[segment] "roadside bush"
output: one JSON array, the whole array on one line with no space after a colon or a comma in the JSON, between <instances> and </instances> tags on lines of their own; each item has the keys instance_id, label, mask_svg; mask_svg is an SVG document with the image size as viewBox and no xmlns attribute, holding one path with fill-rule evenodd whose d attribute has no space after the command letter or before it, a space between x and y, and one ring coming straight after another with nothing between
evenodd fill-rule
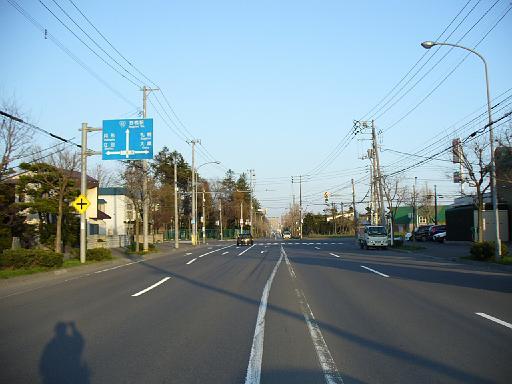
<instances>
[{"instance_id":1,"label":"roadside bush","mask_svg":"<svg viewBox=\"0 0 512 384\"><path fill-rule=\"evenodd\" d=\"M4 250L2 254L0 254L0 268L4 269L7 268L13 268L18 269L25 268L25 269L38 266L52 268L57 267L61 267L63 263L63 255L49 250L35 249L16 249L10 250Z\"/></svg>"},{"instance_id":2,"label":"roadside bush","mask_svg":"<svg viewBox=\"0 0 512 384\"><path fill-rule=\"evenodd\" d=\"M477 260L487 260L493 257L495 252L494 251L494 244L491 242L485 241L481 243L475 243L471 246L470 253L473 258Z\"/></svg>"},{"instance_id":3,"label":"roadside bush","mask_svg":"<svg viewBox=\"0 0 512 384\"><path fill-rule=\"evenodd\" d=\"M108 260L112 259L112 254L110 249L106 248L96 248L94 249L88 249L86 253L86 260L93 260L95 261Z\"/></svg>"},{"instance_id":4,"label":"roadside bush","mask_svg":"<svg viewBox=\"0 0 512 384\"><path fill-rule=\"evenodd\" d=\"M495 242L484 241L486 242L472 244L471 248L470 253L473 258L479 260L488 260L495 257ZM505 242L501 242L502 252L502 257L508 255L508 248Z\"/></svg>"}]
</instances>

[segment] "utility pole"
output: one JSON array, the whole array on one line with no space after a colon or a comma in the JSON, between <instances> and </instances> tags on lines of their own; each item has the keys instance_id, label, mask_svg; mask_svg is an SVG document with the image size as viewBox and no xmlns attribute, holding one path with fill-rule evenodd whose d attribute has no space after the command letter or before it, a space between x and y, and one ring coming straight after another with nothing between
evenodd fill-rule
<instances>
[{"instance_id":1,"label":"utility pole","mask_svg":"<svg viewBox=\"0 0 512 384\"><path fill-rule=\"evenodd\" d=\"M220 233L220 239L222 242L223 238L223 232L222 215L222 201L223 200L219 199L219 215Z\"/></svg>"},{"instance_id":2,"label":"utility pole","mask_svg":"<svg viewBox=\"0 0 512 384\"><path fill-rule=\"evenodd\" d=\"M143 176L143 234L143 251L146 252L149 250L148 241L149 214L148 184L148 166L146 160L142 160ZM153 89L143 86L142 90L143 94L143 118L146 119L147 117L147 96L149 92L159 90L158 88Z\"/></svg>"},{"instance_id":3,"label":"utility pole","mask_svg":"<svg viewBox=\"0 0 512 384\"><path fill-rule=\"evenodd\" d=\"M416 194L416 189L417 177L415 177L415 181L413 187L413 236L415 231L417 219L416 220L417 215L416 208L416 199L417 201ZM414 236L413 237L414 239Z\"/></svg>"},{"instance_id":4,"label":"utility pole","mask_svg":"<svg viewBox=\"0 0 512 384\"><path fill-rule=\"evenodd\" d=\"M434 189L435 205L435 221L434 219L435 225L438 225L438 213L437 196L437 187L438 186L434 185Z\"/></svg>"},{"instance_id":5,"label":"utility pole","mask_svg":"<svg viewBox=\"0 0 512 384\"><path fill-rule=\"evenodd\" d=\"M243 230L243 223L244 225L243 216L243 200L241 201L240 216L240 234L242 234Z\"/></svg>"},{"instance_id":6,"label":"utility pole","mask_svg":"<svg viewBox=\"0 0 512 384\"><path fill-rule=\"evenodd\" d=\"M376 133L375 130L375 125L372 119L372 136L373 142L374 154L376 165L377 177L379 192L380 217L380 224L385 227L386 223L384 205L384 197L382 181L382 173L380 167L379 152Z\"/></svg>"},{"instance_id":7,"label":"utility pole","mask_svg":"<svg viewBox=\"0 0 512 384\"><path fill-rule=\"evenodd\" d=\"M202 226L203 244L207 243L206 242L206 236L205 219L206 221L205 214L205 198L204 183L202 186Z\"/></svg>"},{"instance_id":8,"label":"utility pole","mask_svg":"<svg viewBox=\"0 0 512 384\"><path fill-rule=\"evenodd\" d=\"M177 156L175 156L174 161L174 201L175 231L175 248L178 249L179 247L179 227L178 206L178 201L177 196L178 192L177 179Z\"/></svg>"},{"instance_id":9,"label":"utility pole","mask_svg":"<svg viewBox=\"0 0 512 384\"><path fill-rule=\"evenodd\" d=\"M299 235L301 240L303 237L303 221L302 196L302 175L297 175L299 176L292 176L291 179L293 185L294 181L294 177L296 178L298 177L299 179Z\"/></svg>"},{"instance_id":10,"label":"utility pole","mask_svg":"<svg viewBox=\"0 0 512 384\"><path fill-rule=\"evenodd\" d=\"M254 169L251 169L249 170L250 174L250 186L249 190L250 196L250 219L249 217L250 223L250 234L253 235L253 204L252 200L253 192L252 194L253 187L253 183Z\"/></svg>"},{"instance_id":11,"label":"utility pole","mask_svg":"<svg viewBox=\"0 0 512 384\"><path fill-rule=\"evenodd\" d=\"M351 181L352 185L352 195L353 213L354 232L354 235L357 237L358 230L357 225L356 203L355 196L355 191L354 180L352 177Z\"/></svg>"},{"instance_id":12,"label":"utility pole","mask_svg":"<svg viewBox=\"0 0 512 384\"><path fill-rule=\"evenodd\" d=\"M192 239L192 245L197 245L197 234L196 211L196 207L195 174L195 147L196 143L200 143L200 140L194 139L187 143L192 144L192 165L191 169L192 175L192 229L191 241Z\"/></svg>"},{"instance_id":13,"label":"utility pole","mask_svg":"<svg viewBox=\"0 0 512 384\"><path fill-rule=\"evenodd\" d=\"M87 197L87 157L93 155L101 155L103 152L97 152L87 150L87 133L95 131L101 131L101 128L96 128L88 127L87 123L82 123L81 134L81 180L80 191L83 196ZM80 215L80 262L84 264L86 260L87 242L87 222L86 211L83 211Z\"/></svg>"}]
</instances>

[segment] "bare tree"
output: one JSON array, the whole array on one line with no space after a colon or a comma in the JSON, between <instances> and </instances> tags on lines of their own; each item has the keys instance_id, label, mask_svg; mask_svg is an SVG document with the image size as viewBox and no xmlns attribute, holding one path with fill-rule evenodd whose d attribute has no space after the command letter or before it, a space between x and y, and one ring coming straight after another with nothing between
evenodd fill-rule
<instances>
[{"instance_id":1,"label":"bare tree","mask_svg":"<svg viewBox=\"0 0 512 384\"><path fill-rule=\"evenodd\" d=\"M1 114L0 131L0 181L8 174L12 172L11 167L12 162L18 158L21 153L26 149L31 130L28 126L16 121L16 119L20 114L20 110L15 101L3 101L1 108L3 113Z\"/></svg>"},{"instance_id":2,"label":"bare tree","mask_svg":"<svg viewBox=\"0 0 512 384\"><path fill-rule=\"evenodd\" d=\"M483 214L484 206L483 197L485 193L490 186L489 177L489 170L490 172L489 161L484 154L487 152L488 143L484 141L479 142L475 140L467 147L467 150L461 147L460 156L463 166L467 171L470 181L476 189L476 199L478 223L478 242L483 242Z\"/></svg>"},{"instance_id":3,"label":"bare tree","mask_svg":"<svg viewBox=\"0 0 512 384\"><path fill-rule=\"evenodd\" d=\"M419 192L418 207L418 215L424 217L428 223L433 223L435 215L434 198L434 194L426 182L424 186Z\"/></svg>"},{"instance_id":4,"label":"bare tree","mask_svg":"<svg viewBox=\"0 0 512 384\"><path fill-rule=\"evenodd\" d=\"M103 163L99 163L91 170L91 176L97 180L100 187L108 187L117 186L122 183L120 172L115 170L109 169L102 164Z\"/></svg>"},{"instance_id":5,"label":"bare tree","mask_svg":"<svg viewBox=\"0 0 512 384\"><path fill-rule=\"evenodd\" d=\"M383 184L384 194L388 205L388 209L391 215L392 226L394 232L395 225L395 221L398 209L401 205L405 203L408 195L408 187L400 185L400 179L383 176ZM394 235L392 232L392 238Z\"/></svg>"}]
</instances>

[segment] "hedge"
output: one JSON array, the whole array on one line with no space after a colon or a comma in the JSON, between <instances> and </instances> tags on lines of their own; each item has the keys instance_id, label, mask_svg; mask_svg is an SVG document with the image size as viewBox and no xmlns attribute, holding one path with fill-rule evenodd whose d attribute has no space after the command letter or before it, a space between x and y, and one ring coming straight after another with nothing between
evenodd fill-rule
<instances>
[{"instance_id":1,"label":"hedge","mask_svg":"<svg viewBox=\"0 0 512 384\"><path fill-rule=\"evenodd\" d=\"M475 243L471 246L470 253L473 258L479 260L489 260L495 256L495 243L493 242L485 241L481 243ZM506 256L508 253L508 248L505 242L501 243L502 252L502 256Z\"/></svg>"},{"instance_id":2,"label":"hedge","mask_svg":"<svg viewBox=\"0 0 512 384\"><path fill-rule=\"evenodd\" d=\"M63 255L49 250L35 249L11 249L5 250L0 254L0 268L4 269L7 268L13 268L18 269L25 268L25 269L38 266L51 268L56 267L61 267L63 263Z\"/></svg>"},{"instance_id":3,"label":"hedge","mask_svg":"<svg viewBox=\"0 0 512 384\"><path fill-rule=\"evenodd\" d=\"M112 254L110 249L104 248L96 248L94 249L88 249L86 253L86 260L93 260L97 261L106 260L112 259Z\"/></svg>"}]
</instances>

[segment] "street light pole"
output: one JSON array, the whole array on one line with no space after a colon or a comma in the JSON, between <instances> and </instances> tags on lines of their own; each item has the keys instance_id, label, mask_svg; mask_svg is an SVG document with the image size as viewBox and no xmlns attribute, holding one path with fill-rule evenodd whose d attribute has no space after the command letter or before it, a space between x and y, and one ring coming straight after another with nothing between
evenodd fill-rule
<instances>
[{"instance_id":1,"label":"street light pole","mask_svg":"<svg viewBox=\"0 0 512 384\"><path fill-rule=\"evenodd\" d=\"M474 50L457 44L426 41L420 44L426 49L429 49L436 45L444 45L464 49L478 56L482 61L484 65L486 84L487 107L488 111L488 121L490 141L490 145L491 155L490 159L491 165L491 190L493 209L495 224L495 256L497 261L499 261L501 254L501 245L499 229L499 218L496 183L496 175L494 149L494 134L493 130L491 106L490 91L487 63L483 56Z\"/></svg>"}]
</instances>

